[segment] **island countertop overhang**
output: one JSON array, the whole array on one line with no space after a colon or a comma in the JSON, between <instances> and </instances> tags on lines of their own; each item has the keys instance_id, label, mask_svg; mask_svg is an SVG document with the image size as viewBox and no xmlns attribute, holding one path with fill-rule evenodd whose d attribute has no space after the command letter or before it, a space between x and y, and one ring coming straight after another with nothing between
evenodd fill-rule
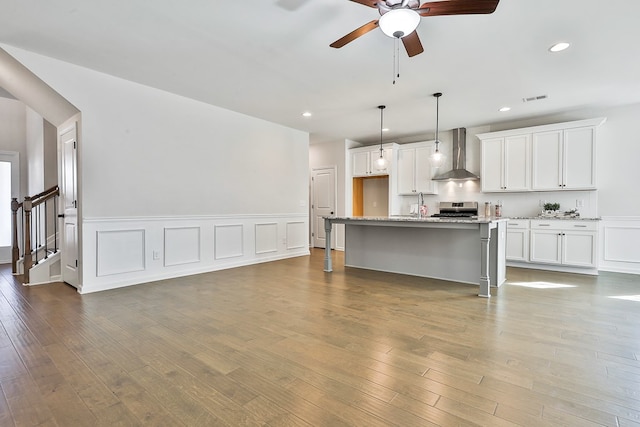
<instances>
[{"instance_id":1,"label":"island countertop overhang","mask_svg":"<svg viewBox=\"0 0 640 427\"><path fill-rule=\"evenodd\" d=\"M444 218L442 217L426 217L404 216L400 215L396 216L359 216L351 217L327 216L322 219L335 223L377 223L391 225L405 225L409 226L432 225L440 225L469 224L488 224L502 222L508 222L510 218L484 217L467 218L461 217Z\"/></svg>"}]
</instances>

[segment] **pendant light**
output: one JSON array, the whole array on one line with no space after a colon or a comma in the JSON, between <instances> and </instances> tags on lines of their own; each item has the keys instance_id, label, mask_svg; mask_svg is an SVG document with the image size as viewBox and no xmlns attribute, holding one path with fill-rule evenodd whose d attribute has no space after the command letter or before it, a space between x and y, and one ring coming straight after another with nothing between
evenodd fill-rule
<instances>
[{"instance_id":1,"label":"pendant light","mask_svg":"<svg viewBox=\"0 0 640 427\"><path fill-rule=\"evenodd\" d=\"M436 99L436 122L435 145L435 150L430 156L430 162L433 168L437 168L441 167L446 159L446 156L439 150L439 146L440 142L438 137L439 135L439 99L443 94L438 92L433 94Z\"/></svg>"},{"instance_id":2,"label":"pendant light","mask_svg":"<svg viewBox=\"0 0 640 427\"><path fill-rule=\"evenodd\" d=\"M377 106L380 110L380 152L379 157L376 161L376 166L377 170L385 170L387 167L387 161L384 156L383 141L383 110L387 107L384 105Z\"/></svg>"}]
</instances>

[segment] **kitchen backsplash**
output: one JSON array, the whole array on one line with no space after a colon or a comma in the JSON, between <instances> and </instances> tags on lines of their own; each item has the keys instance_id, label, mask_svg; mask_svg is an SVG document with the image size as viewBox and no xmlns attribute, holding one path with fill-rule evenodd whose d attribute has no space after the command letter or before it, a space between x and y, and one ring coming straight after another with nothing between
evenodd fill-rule
<instances>
[{"instance_id":1,"label":"kitchen backsplash","mask_svg":"<svg viewBox=\"0 0 640 427\"><path fill-rule=\"evenodd\" d=\"M439 195L425 195L424 199L427 206L429 215L437 212L438 201L477 201L482 208L485 202L490 202L493 206L500 200L502 204L502 217L519 216L537 216L543 209L540 205L541 201L548 203L559 203L561 212L577 209L581 217L598 217L597 206L597 191L534 192L512 193L480 193L480 181L468 181L460 183L454 182L439 182ZM409 214L411 204L416 204L419 196L401 196L401 214Z\"/></svg>"}]
</instances>

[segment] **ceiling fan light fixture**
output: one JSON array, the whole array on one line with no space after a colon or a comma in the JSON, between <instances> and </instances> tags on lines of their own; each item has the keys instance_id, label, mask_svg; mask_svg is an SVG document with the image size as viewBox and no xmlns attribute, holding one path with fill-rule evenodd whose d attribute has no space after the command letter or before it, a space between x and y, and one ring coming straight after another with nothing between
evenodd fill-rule
<instances>
[{"instance_id":1,"label":"ceiling fan light fixture","mask_svg":"<svg viewBox=\"0 0 640 427\"><path fill-rule=\"evenodd\" d=\"M414 9L400 8L398 9L393 9L383 14L379 20L379 26L385 35L394 38L401 38L410 34L415 31L420 22L420 16Z\"/></svg>"}]
</instances>

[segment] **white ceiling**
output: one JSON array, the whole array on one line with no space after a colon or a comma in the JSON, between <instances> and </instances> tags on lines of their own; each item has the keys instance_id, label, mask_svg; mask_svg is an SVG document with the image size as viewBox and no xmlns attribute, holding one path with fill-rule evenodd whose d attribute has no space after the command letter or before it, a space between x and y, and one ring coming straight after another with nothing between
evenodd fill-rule
<instances>
[{"instance_id":1,"label":"white ceiling","mask_svg":"<svg viewBox=\"0 0 640 427\"><path fill-rule=\"evenodd\" d=\"M0 43L11 45L311 133L312 142L346 138L372 144L380 139L380 104L386 104L385 125L391 129L384 141L409 141L433 133L435 126L435 92L444 92L440 102L440 128L470 127L564 112L584 108L599 108L640 102L639 0L502 0L493 15L423 17L418 32L426 51L410 59L402 49L400 59L400 78L393 84L393 41L376 29L341 49L329 48L329 44L361 25L378 17L377 10L348 0L121 0L99 1L75 0L0 0ZM571 49L552 55L547 49L557 41L571 41ZM547 99L523 104L522 98L548 94ZM314 113L310 119L300 116L305 109ZM507 105L513 110L500 114L498 108Z\"/></svg>"}]
</instances>

